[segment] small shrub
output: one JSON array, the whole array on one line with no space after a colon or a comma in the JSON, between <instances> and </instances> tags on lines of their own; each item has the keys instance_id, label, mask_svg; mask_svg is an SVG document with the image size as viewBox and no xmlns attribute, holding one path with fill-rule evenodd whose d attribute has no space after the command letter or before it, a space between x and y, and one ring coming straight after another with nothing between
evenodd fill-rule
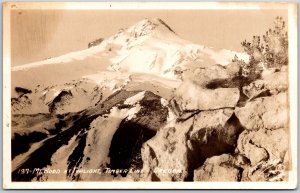
<instances>
[{"instance_id":1,"label":"small shrub","mask_svg":"<svg viewBox=\"0 0 300 193\"><path fill-rule=\"evenodd\" d=\"M274 24L274 29L269 29L263 37L264 44L261 41L261 36L253 36L252 41L253 42L249 42L245 39L241 44L245 51L250 57L249 63L244 62L246 61L240 60L236 55L233 60L233 62L238 62L242 69L241 76L245 77L249 80L253 80L258 78L262 72L263 68L280 68L284 65L288 65L288 37L287 32L285 28L285 23L281 17L276 17Z\"/></svg>"}]
</instances>

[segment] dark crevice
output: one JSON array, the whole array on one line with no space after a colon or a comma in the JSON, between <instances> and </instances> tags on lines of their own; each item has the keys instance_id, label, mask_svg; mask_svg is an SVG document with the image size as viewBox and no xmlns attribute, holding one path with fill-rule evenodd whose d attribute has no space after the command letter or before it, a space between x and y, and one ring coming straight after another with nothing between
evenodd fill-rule
<instances>
[{"instance_id":1,"label":"dark crevice","mask_svg":"<svg viewBox=\"0 0 300 193\"><path fill-rule=\"evenodd\" d=\"M217 135L216 131L212 131L210 134L208 141L206 144L198 145L200 144L196 141L191 140L192 150L189 149L188 154L188 158L187 158L189 162L188 172L189 174L185 180L188 181L193 181L194 170L198 168L203 165L203 164L207 158L217 155L220 155L224 153L234 153L234 151L235 147L226 143L218 138L218 133Z\"/></svg>"},{"instance_id":2,"label":"dark crevice","mask_svg":"<svg viewBox=\"0 0 300 193\"><path fill-rule=\"evenodd\" d=\"M268 90L265 90L261 92L255 96L254 96L250 99L249 100L249 101L253 101L254 99L264 97L268 97L272 95L270 91L271 90L266 89Z\"/></svg>"},{"instance_id":3,"label":"dark crevice","mask_svg":"<svg viewBox=\"0 0 300 193\"><path fill-rule=\"evenodd\" d=\"M66 127L67 126L65 121L61 119L56 123L55 122L54 128L48 129L46 130L51 134L49 135L54 135L60 132L62 128Z\"/></svg>"},{"instance_id":4,"label":"dark crevice","mask_svg":"<svg viewBox=\"0 0 300 193\"><path fill-rule=\"evenodd\" d=\"M156 132L155 130L152 130L145 126L139 124L135 122L123 120L115 133L113 137L109 151L110 163L108 166L112 169L141 169L143 166L143 162L141 156L141 148L143 143L155 136ZM124 177L128 176L127 173L120 174ZM112 174L115 175L117 174Z\"/></svg>"},{"instance_id":5,"label":"dark crevice","mask_svg":"<svg viewBox=\"0 0 300 193\"><path fill-rule=\"evenodd\" d=\"M71 154L68 158L68 166L67 175L72 177L72 180L78 180L75 175L72 175L71 171L73 171L75 172L77 168L82 161L84 156L84 152L83 154L86 145L86 141L87 133L85 130L82 130L79 135L78 135L76 140L78 140L78 144L75 148Z\"/></svg>"},{"instance_id":6,"label":"dark crevice","mask_svg":"<svg viewBox=\"0 0 300 193\"><path fill-rule=\"evenodd\" d=\"M210 89L225 88L238 88L243 86L246 82L245 78L242 76L236 76L236 77L224 79L215 79L209 82L206 86L206 88Z\"/></svg>"},{"instance_id":7,"label":"dark crevice","mask_svg":"<svg viewBox=\"0 0 300 193\"><path fill-rule=\"evenodd\" d=\"M151 177L151 181L155 182L160 181L160 180L157 175L153 172Z\"/></svg>"},{"instance_id":8,"label":"dark crevice","mask_svg":"<svg viewBox=\"0 0 300 193\"><path fill-rule=\"evenodd\" d=\"M242 89L240 89L240 96L236 106L239 107L244 107L249 99L242 91Z\"/></svg>"},{"instance_id":9,"label":"dark crevice","mask_svg":"<svg viewBox=\"0 0 300 193\"><path fill-rule=\"evenodd\" d=\"M206 159L216 155L220 155L226 153L233 154L235 150L237 141L239 135L244 129L234 113L228 120L224 127L224 128L207 129L203 128L198 132L198 139L189 138L190 142L191 148L188 148L187 161L188 159L188 175L185 181L193 181L194 174L194 170L202 166ZM206 138L206 142L199 142L199 139L203 139Z\"/></svg>"}]
</instances>

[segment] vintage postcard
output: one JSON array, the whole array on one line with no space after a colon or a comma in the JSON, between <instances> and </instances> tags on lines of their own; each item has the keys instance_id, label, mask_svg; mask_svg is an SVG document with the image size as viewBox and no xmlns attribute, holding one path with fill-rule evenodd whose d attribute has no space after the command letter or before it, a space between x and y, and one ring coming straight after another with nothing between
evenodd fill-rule
<instances>
[{"instance_id":1,"label":"vintage postcard","mask_svg":"<svg viewBox=\"0 0 300 193\"><path fill-rule=\"evenodd\" d=\"M218 2L129 3L39 2L34 3L6 2L3 6L3 98L3 170L3 188L8 189L197 189L294 189L297 185L297 3L246 2L242 3Z\"/></svg>"}]
</instances>

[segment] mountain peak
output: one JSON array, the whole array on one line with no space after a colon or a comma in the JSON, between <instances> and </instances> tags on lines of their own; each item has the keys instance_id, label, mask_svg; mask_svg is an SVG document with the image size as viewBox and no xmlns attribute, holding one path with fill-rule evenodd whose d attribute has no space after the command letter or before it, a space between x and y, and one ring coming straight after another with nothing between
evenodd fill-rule
<instances>
[{"instance_id":1,"label":"mountain peak","mask_svg":"<svg viewBox=\"0 0 300 193\"><path fill-rule=\"evenodd\" d=\"M142 20L129 28L128 31L136 36L148 35L158 31L166 33L171 33L175 34L175 33L162 19L158 18L148 19L150 18L146 18Z\"/></svg>"}]
</instances>

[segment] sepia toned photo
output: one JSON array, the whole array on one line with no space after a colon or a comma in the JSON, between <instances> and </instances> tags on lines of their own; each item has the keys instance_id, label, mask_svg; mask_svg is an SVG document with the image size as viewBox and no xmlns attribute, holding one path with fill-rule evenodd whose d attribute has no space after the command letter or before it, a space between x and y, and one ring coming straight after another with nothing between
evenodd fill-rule
<instances>
[{"instance_id":1,"label":"sepia toned photo","mask_svg":"<svg viewBox=\"0 0 300 193\"><path fill-rule=\"evenodd\" d=\"M292 3L105 3L3 3L4 20L3 71L4 80L3 149L4 189L40 188L47 189L58 188L83 189L161 189L170 188L179 189L260 188L289 189L296 188L297 178L297 5Z\"/></svg>"}]
</instances>

